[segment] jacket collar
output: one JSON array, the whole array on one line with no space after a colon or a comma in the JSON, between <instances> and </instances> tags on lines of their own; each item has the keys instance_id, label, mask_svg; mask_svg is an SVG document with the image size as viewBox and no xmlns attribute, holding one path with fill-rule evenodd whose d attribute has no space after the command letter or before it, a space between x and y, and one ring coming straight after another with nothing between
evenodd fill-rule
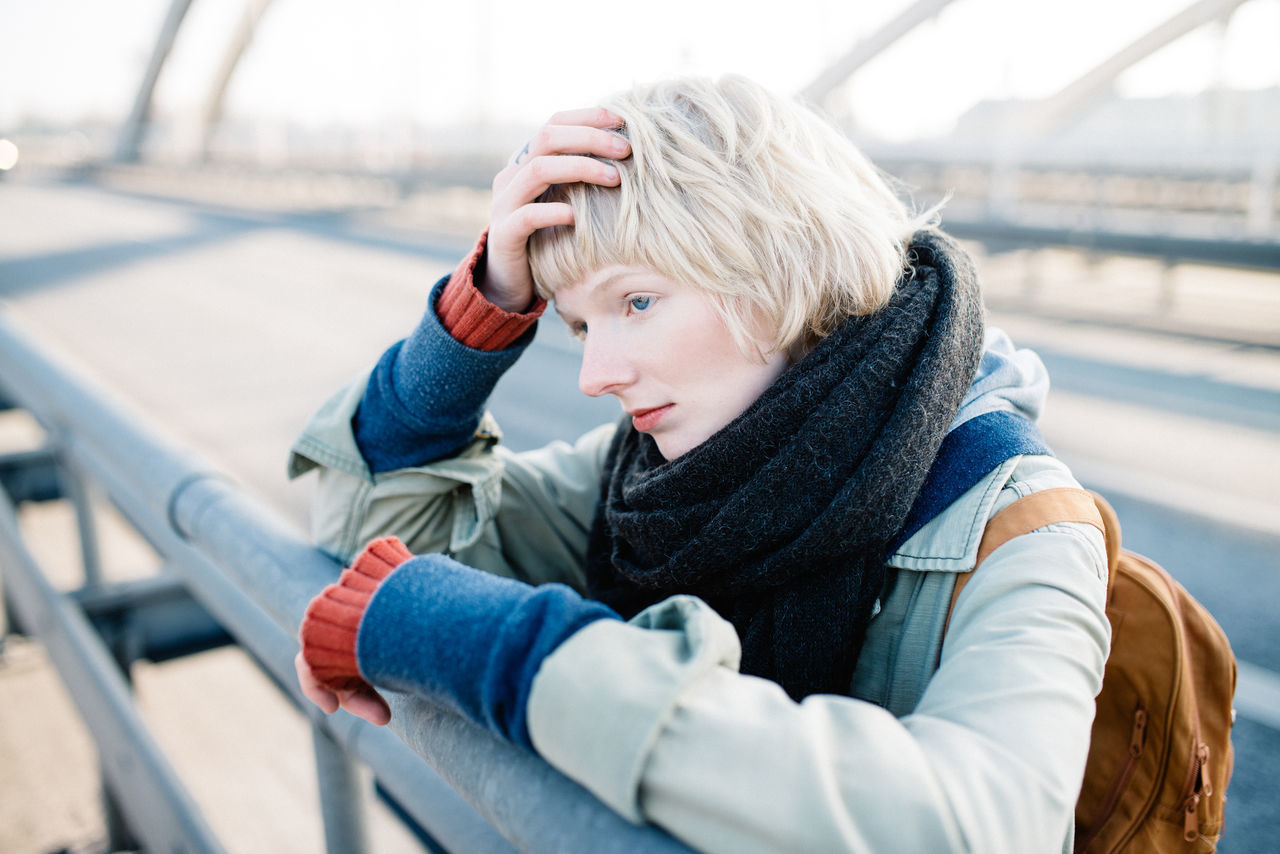
<instances>
[{"instance_id":1,"label":"jacket collar","mask_svg":"<svg viewBox=\"0 0 1280 854\"><path fill-rule=\"evenodd\" d=\"M965 572L974 568L979 544L997 497L1010 478L1021 456L1014 456L1003 461L907 539L887 561L890 566L909 570Z\"/></svg>"}]
</instances>

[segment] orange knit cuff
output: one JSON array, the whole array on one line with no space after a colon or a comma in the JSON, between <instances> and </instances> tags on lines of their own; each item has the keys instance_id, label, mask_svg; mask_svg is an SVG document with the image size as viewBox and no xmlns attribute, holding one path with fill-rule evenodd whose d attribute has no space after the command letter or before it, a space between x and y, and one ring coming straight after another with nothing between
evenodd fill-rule
<instances>
[{"instance_id":1,"label":"orange knit cuff","mask_svg":"<svg viewBox=\"0 0 1280 854\"><path fill-rule=\"evenodd\" d=\"M545 300L538 297L525 313L508 312L488 301L475 286L475 271L485 251L487 240L487 230L480 237L472 251L458 266L440 296L437 306L437 314L443 326L457 340L470 348L491 351L506 348L527 331L542 314L546 306Z\"/></svg>"},{"instance_id":2,"label":"orange knit cuff","mask_svg":"<svg viewBox=\"0 0 1280 854\"><path fill-rule=\"evenodd\" d=\"M355 690L368 685L359 672L356 644L359 624L377 586L396 568L413 556L396 537L387 537L371 542L334 584L329 585L311 601L302 622L300 634L303 655L316 679L332 690Z\"/></svg>"}]
</instances>

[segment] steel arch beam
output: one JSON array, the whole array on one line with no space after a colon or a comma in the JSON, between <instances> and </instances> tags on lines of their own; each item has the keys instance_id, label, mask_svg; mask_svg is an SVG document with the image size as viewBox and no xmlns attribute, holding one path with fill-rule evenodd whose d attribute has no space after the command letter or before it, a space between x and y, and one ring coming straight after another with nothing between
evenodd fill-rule
<instances>
[{"instance_id":1,"label":"steel arch beam","mask_svg":"<svg viewBox=\"0 0 1280 854\"><path fill-rule=\"evenodd\" d=\"M150 120L155 87L193 0L172 0L159 34L129 115L119 133L115 154L116 162L136 162L140 156L141 145ZM252 41L257 25L272 0L247 0L239 22L229 41L205 99L201 115L201 155L206 155L213 126L220 120L230 82L239 63Z\"/></svg>"},{"instance_id":2,"label":"steel arch beam","mask_svg":"<svg viewBox=\"0 0 1280 854\"><path fill-rule=\"evenodd\" d=\"M247 0L239 22L224 52L222 59L205 100L201 115L200 139L201 143L200 157L207 159L213 130L222 117L228 88L238 66L254 37L257 26L272 0Z\"/></svg>"},{"instance_id":3,"label":"steel arch beam","mask_svg":"<svg viewBox=\"0 0 1280 854\"><path fill-rule=\"evenodd\" d=\"M813 104L819 104L829 96L833 90L843 83L860 68L895 42L924 22L935 16L954 0L917 0L871 35L859 41L845 54L823 71L799 93L801 98Z\"/></svg>"},{"instance_id":4,"label":"steel arch beam","mask_svg":"<svg viewBox=\"0 0 1280 854\"><path fill-rule=\"evenodd\" d=\"M130 113L119 133L115 157L117 162L136 162L139 157L141 143L150 115L155 87L192 0L172 0L168 12L162 25Z\"/></svg>"},{"instance_id":5,"label":"steel arch beam","mask_svg":"<svg viewBox=\"0 0 1280 854\"><path fill-rule=\"evenodd\" d=\"M1138 62L1186 34L1202 26L1228 17L1247 0L1198 0L1137 39L1050 97L1027 106L1023 121L1024 132L1035 136L1047 134L1059 129L1089 106L1108 93L1117 77Z\"/></svg>"}]
</instances>

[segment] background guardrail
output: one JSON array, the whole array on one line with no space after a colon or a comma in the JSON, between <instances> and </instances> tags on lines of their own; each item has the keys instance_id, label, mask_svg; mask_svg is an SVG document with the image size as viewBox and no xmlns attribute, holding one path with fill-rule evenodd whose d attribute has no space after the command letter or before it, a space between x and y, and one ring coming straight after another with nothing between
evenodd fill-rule
<instances>
[{"instance_id":1,"label":"background guardrail","mask_svg":"<svg viewBox=\"0 0 1280 854\"><path fill-rule=\"evenodd\" d=\"M127 672L132 661L171 658L235 640L312 721L326 842L329 852L364 851L363 793L356 763L363 762L430 851L533 851L670 852L689 850L656 828L631 825L534 755L494 737L456 715L411 697L392 695L393 727L379 730L343 712L326 717L300 697L293 676L296 630L309 599L342 568L279 521L275 513L229 483L212 465L164 440L120 405L60 366L0 314L0 398L31 413L47 433L42 449L0 456L0 564L5 602L15 626L44 642L99 747L112 846L162 851L213 852L224 850L149 733L132 700ZM21 501L69 499L76 509L84 573L84 586L70 594L53 588L24 540L15 508ZM92 510L85 484L102 492L164 560L160 575L139 581L111 582L100 568Z\"/></svg>"}]
</instances>

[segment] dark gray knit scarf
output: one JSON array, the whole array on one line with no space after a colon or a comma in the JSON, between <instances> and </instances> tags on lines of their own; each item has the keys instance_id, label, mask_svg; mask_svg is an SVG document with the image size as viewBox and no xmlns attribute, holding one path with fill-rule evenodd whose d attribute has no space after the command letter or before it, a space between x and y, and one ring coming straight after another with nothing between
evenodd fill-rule
<instances>
[{"instance_id":1,"label":"dark gray knit scarf","mask_svg":"<svg viewBox=\"0 0 1280 854\"><path fill-rule=\"evenodd\" d=\"M911 268L887 306L873 314L850 318L775 382L747 411L699 446L672 461L665 461L652 438L624 424L614 439L606 460L600 503L588 546L588 583L591 594L627 617L677 592L698 595L735 626L743 646L742 671L776 681L796 700L813 693L847 693L874 602L884 582L884 563L977 369L983 341L982 303L971 261L955 243L937 231L918 232L910 247Z\"/></svg>"}]
</instances>

